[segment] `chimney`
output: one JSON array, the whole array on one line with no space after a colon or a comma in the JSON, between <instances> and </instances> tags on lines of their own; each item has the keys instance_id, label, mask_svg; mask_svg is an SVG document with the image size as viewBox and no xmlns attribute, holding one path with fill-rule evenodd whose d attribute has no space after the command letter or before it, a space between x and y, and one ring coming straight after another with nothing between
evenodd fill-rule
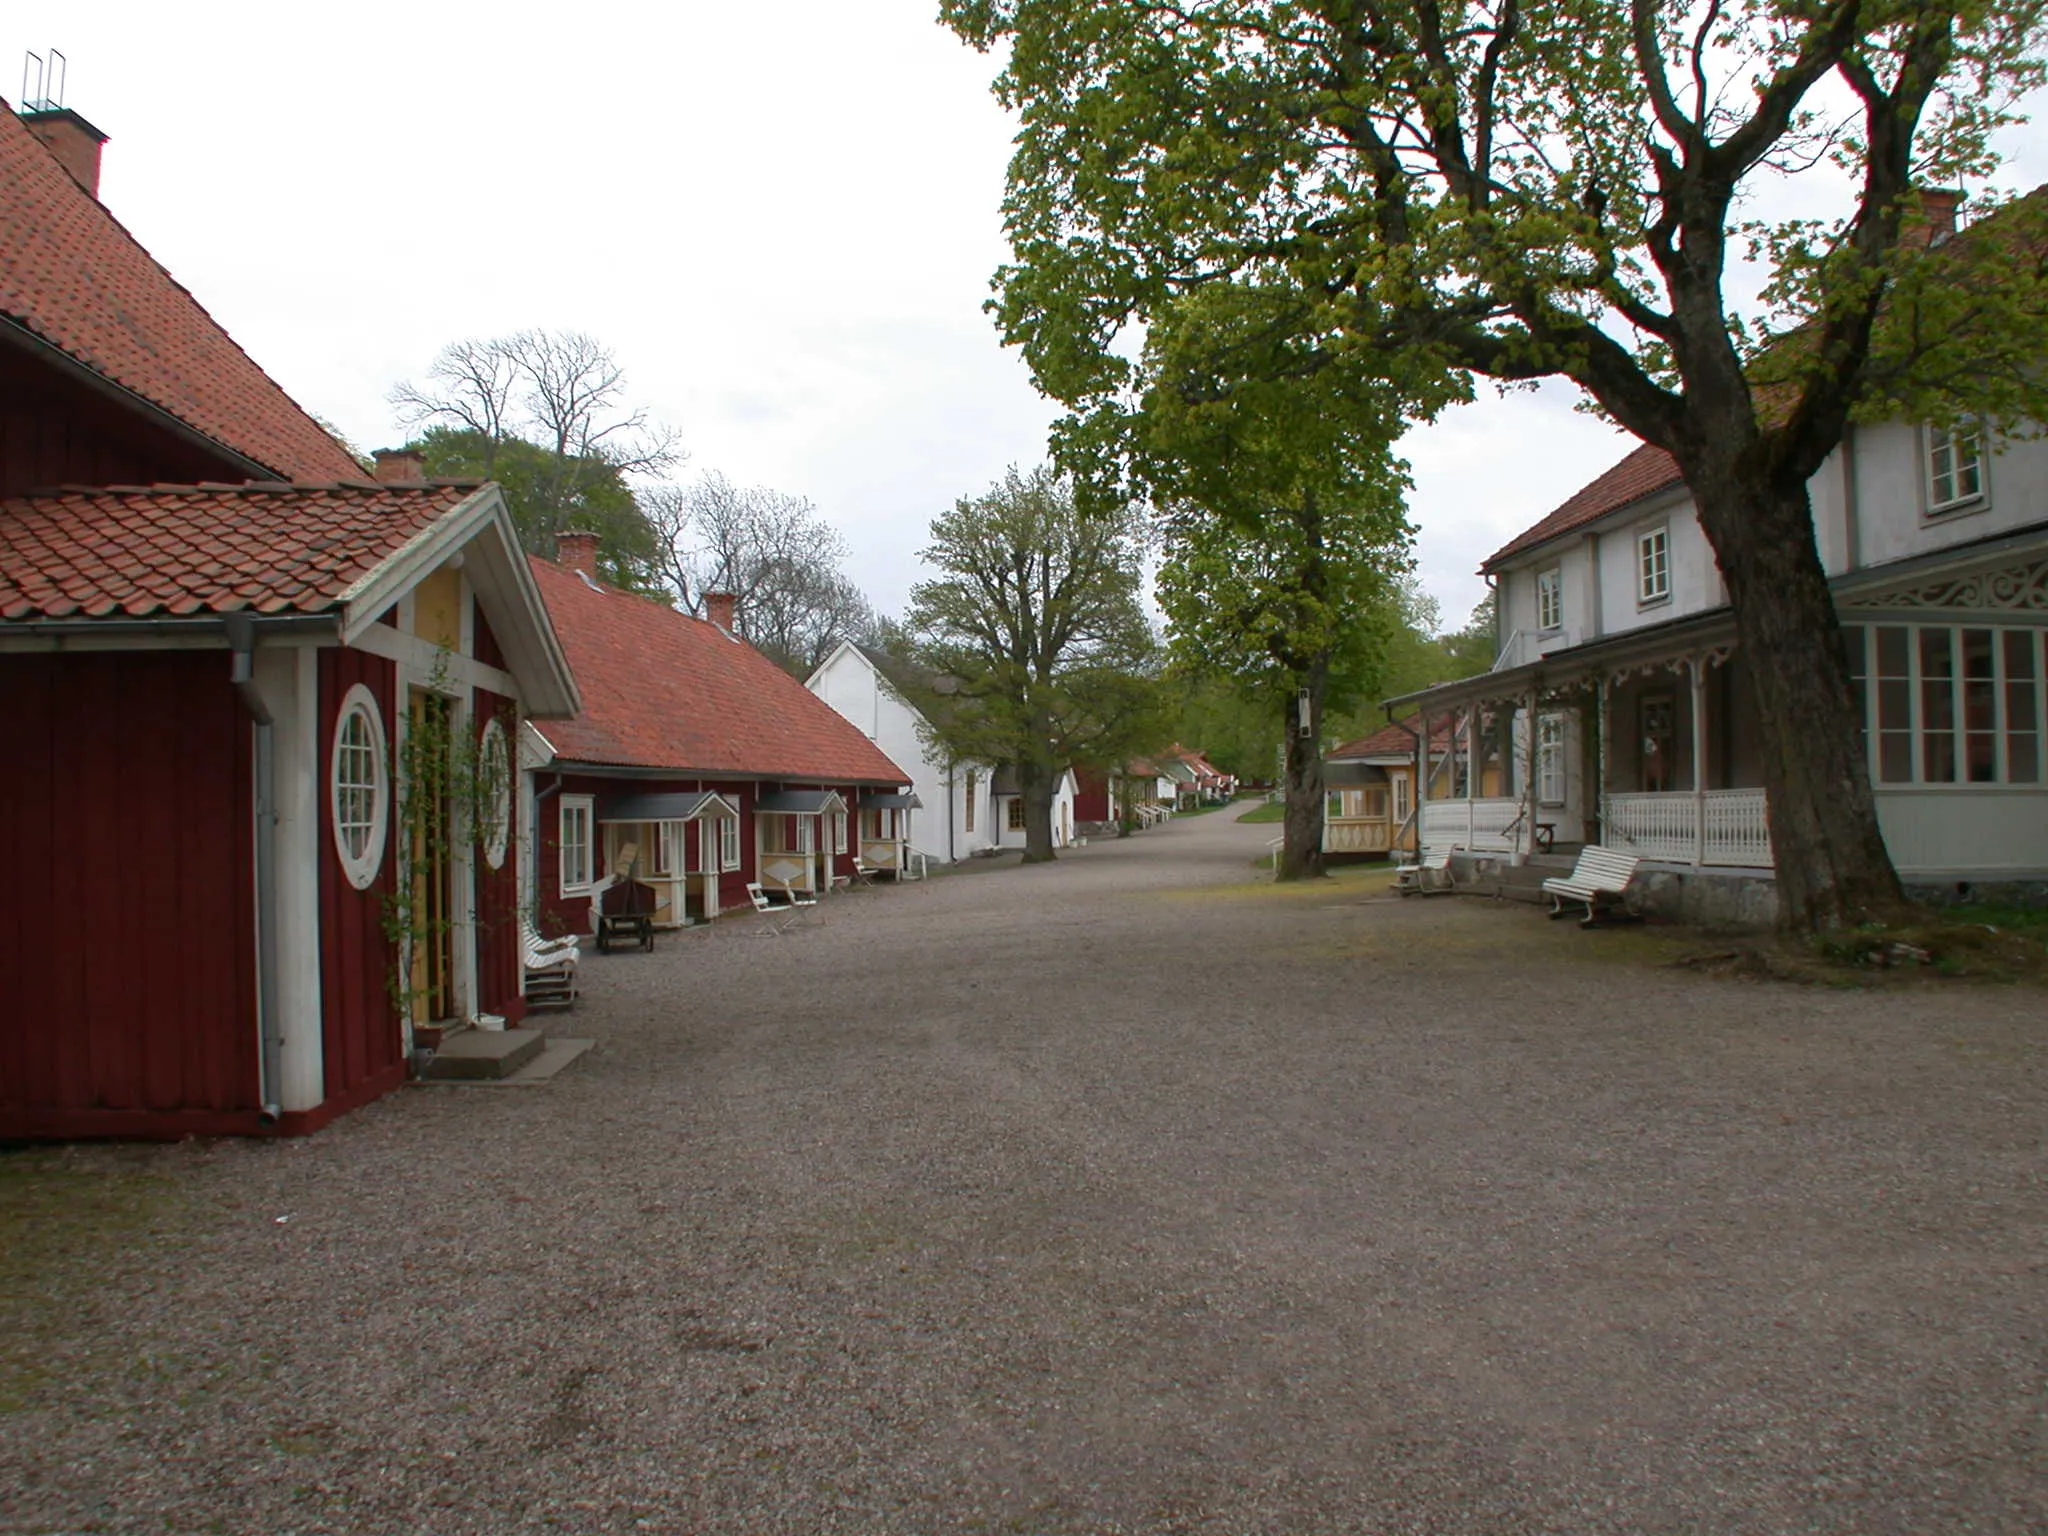
<instances>
[{"instance_id":1,"label":"chimney","mask_svg":"<svg viewBox=\"0 0 2048 1536\"><path fill-rule=\"evenodd\" d=\"M1957 230L1957 212L1965 195L1962 191L1953 189L1916 188L1921 225L1902 234L1902 243L1921 249L1931 249L1941 246L1954 236Z\"/></svg>"},{"instance_id":2,"label":"chimney","mask_svg":"<svg viewBox=\"0 0 2048 1536\"><path fill-rule=\"evenodd\" d=\"M89 195L98 198L101 152L107 137L76 112L68 108L54 107L24 112L21 119L35 137L47 147L58 162Z\"/></svg>"},{"instance_id":3,"label":"chimney","mask_svg":"<svg viewBox=\"0 0 2048 1536\"><path fill-rule=\"evenodd\" d=\"M386 484L411 484L423 482L426 478L423 452L416 449L374 449L375 477L378 482Z\"/></svg>"},{"instance_id":4,"label":"chimney","mask_svg":"<svg viewBox=\"0 0 2048 1536\"><path fill-rule=\"evenodd\" d=\"M737 637L736 622L736 594L729 592L706 591L703 595L705 616L708 620L731 636Z\"/></svg>"},{"instance_id":5,"label":"chimney","mask_svg":"<svg viewBox=\"0 0 2048 1536\"><path fill-rule=\"evenodd\" d=\"M579 530L556 532L557 562L568 569L578 572L593 581L597 580L596 552L600 539L597 533Z\"/></svg>"}]
</instances>

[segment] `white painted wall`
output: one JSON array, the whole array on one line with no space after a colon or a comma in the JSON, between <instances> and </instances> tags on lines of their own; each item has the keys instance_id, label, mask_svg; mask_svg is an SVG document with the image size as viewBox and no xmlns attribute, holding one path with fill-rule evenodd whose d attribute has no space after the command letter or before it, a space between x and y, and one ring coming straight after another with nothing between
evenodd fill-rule
<instances>
[{"instance_id":1,"label":"white painted wall","mask_svg":"<svg viewBox=\"0 0 2048 1536\"><path fill-rule=\"evenodd\" d=\"M997 844L989 791L990 771L985 765L963 764L951 769L927 746L918 729L922 715L895 691L857 646L842 641L806 682L808 689L866 735L908 775L923 807L911 814L912 846L935 860L958 860ZM967 775L974 770L976 803L972 830L968 830Z\"/></svg>"},{"instance_id":2,"label":"white painted wall","mask_svg":"<svg viewBox=\"0 0 2048 1536\"><path fill-rule=\"evenodd\" d=\"M1719 607L1727 602L1725 584L1687 496L1681 491L1660 497L1625 517L1613 517L1522 556L1499 574L1504 639L1524 636L1508 664L1533 661L1538 654ZM1893 563L1994 536L2048 520L2048 441L1992 441L1985 463L1986 494L1974 504L1937 514L1927 512L1926 429L1906 422L1858 427L1808 484L1824 567L1833 575ZM1672 596L1668 603L1638 603L1636 534L1661 522L1670 529ZM1538 635L1535 576L1554 565L1563 572L1564 626L1551 636Z\"/></svg>"}]
</instances>

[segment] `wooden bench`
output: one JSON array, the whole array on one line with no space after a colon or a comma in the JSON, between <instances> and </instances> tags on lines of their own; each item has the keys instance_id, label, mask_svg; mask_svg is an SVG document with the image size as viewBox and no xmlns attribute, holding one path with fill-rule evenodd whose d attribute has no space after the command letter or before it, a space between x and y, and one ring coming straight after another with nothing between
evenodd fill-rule
<instances>
[{"instance_id":1,"label":"wooden bench","mask_svg":"<svg viewBox=\"0 0 2048 1536\"><path fill-rule=\"evenodd\" d=\"M1573 904L1583 906L1585 913L1580 926L1590 927L1609 917L1636 920L1625 906L1625 892L1632 881L1640 861L1638 857L1595 845L1583 848L1569 877L1545 879L1541 889L1552 898L1553 906L1550 916L1554 919L1566 915Z\"/></svg>"},{"instance_id":2,"label":"wooden bench","mask_svg":"<svg viewBox=\"0 0 2048 1536\"><path fill-rule=\"evenodd\" d=\"M1395 888L1401 896L1424 895L1449 891L1455 887L1450 868L1452 849L1447 847L1434 851L1425 850L1417 861L1401 865L1396 872Z\"/></svg>"}]
</instances>

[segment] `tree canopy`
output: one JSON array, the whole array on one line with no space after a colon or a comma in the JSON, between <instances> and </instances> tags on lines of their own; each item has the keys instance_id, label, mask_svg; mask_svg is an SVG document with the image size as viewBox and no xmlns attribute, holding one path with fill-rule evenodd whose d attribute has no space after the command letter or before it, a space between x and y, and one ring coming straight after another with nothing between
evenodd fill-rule
<instances>
[{"instance_id":1,"label":"tree canopy","mask_svg":"<svg viewBox=\"0 0 2048 1536\"><path fill-rule=\"evenodd\" d=\"M704 593L718 591L734 595L739 634L796 676L807 677L842 639L872 639L878 622L869 602L842 570L848 551L844 535L822 518L809 500L763 487L739 487L718 471L707 471L687 486L659 486L640 495L660 548L660 572L685 610L701 613Z\"/></svg>"},{"instance_id":2,"label":"tree canopy","mask_svg":"<svg viewBox=\"0 0 2048 1536\"><path fill-rule=\"evenodd\" d=\"M1143 536L1134 514L1085 513L1076 507L1072 483L1047 466L1022 473L1013 467L994 487L934 519L924 560L939 574L913 588L903 624L916 660L943 683L919 703L952 758L1014 766L1026 805L1026 860L1052 859L1051 804L1059 774L1072 765L1117 765L1129 754L1158 746L1163 733L1155 638L1140 602Z\"/></svg>"},{"instance_id":3,"label":"tree canopy","mask_svg":"<svg viewBox=\"0 0 2048 1536\"><path fill-rule=\"evenodd\" d=\"M1131 342L1191 295L1226 286L1260 294L1266 325L1244 330L1222 383L1304 374L1385 383L1411 419L1469 393L1475 374L1509 382L1562 374L1635 435L1674 454L1725 576L1761 724L1782 911L1790 922L1825 926L1890 911L1900 898L1878 827L1805 488L1855 415L1907 410L1937 421L1972 412L2008 427L2042 412L2048 198L2002 208L1995 235L1930 248L1917 187L1980 179L1992 168L1991 135L2042 75L2040 3L1934 5L1905 0L1495 0L1456 6L1366 0L943 0L942 16L970 42L1009 49L997 92L1023 119L1004 209L1015 259L998 274L997 314L1042 387L1072 409L1064 436L1083 448L1172 375L1171 352ZM1800 175L1820 187L1774 218L1769 201ZM1756 304L1741 300L1750 253L1765 269Z\"/></svg>"},{"instance_id":4,"label":"tree canopy","mask_svg":"<svg viewBox=\"0 0 2048 1536\"><path fill-rule=\"evenodd\" d=\"M556 533L572 528L600 533L599 564L608 581L637 590L658 591L659 543L634 497L629 479L670 469L684 458L673 429L654 423L643 409L626 406L624 371L609 348L582 332L528 330L493 339L456 341L441 349L423 382L402 382L389 395L404 422L423 429L417 442L433 474L499 480L526 549L552 558Z\"/></svg>"}]
</instances>

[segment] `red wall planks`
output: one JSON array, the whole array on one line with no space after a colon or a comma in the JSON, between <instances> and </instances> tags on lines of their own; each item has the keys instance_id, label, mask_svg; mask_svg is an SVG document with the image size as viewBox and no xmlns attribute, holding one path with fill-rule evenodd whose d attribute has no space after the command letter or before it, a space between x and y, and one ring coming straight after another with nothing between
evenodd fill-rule
<instances>
[{"instance_id":1,"label":"red wall planks","mask_svg":"<svg viewBox=\"0 0 2048 1536\"><path fill-rule=\"evenodd\" d=\"M0 656L0 684L11 740L0 760L0 839L17 871L42 871L41 879L15 878L0 896L0 971L16 990L0 1020L0 1133L90 1135L114 1120L254 1111L258 1096L255 1012L251 734L246 714L230 686L223 652L159 652Z\"/></svg>"},{"instance_id":2,"label":"red wall planks","mask_svg":"<svg viewBox=\"0 0 2048 1536\"><path fill-rule=\"evenodd\" d=\"M334 839L330 785L333 742L342 699L353 685L364 684L378 700L388 749L394 750L397 723L395 668L389 660L351 649L323 649L320 655L317 771L322 818L318 852L322 939L323 1042L326 1097L349 1096L363 1084L402 1067L403 1034L390 986L393 949L383 930L384 899L397 877L396 841L397 799L392 798L384 860L376 881L367 890L355 890L344 873Z\"/></svg>"}]
</instances>

